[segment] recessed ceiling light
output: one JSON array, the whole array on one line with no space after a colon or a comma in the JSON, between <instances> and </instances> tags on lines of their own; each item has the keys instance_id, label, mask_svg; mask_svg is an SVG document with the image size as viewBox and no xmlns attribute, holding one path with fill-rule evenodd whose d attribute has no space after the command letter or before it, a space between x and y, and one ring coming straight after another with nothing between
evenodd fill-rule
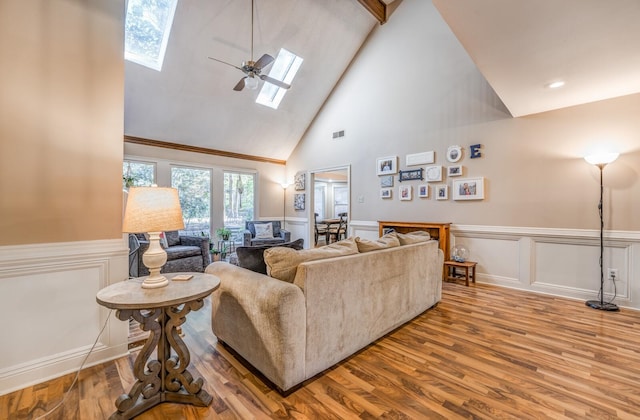
<instances>
[{"instance_id":1,"label":"recessed ceiling light","mask_svg":"<svg viewBox=\"0 0 640 420\"><path fill-rule=\"evenodd\" d=\"M556 89L561 87L565 85L565 82L563 81L557 81L547 84L547 87L551 89Z\"/></svg>"}]
</instances>

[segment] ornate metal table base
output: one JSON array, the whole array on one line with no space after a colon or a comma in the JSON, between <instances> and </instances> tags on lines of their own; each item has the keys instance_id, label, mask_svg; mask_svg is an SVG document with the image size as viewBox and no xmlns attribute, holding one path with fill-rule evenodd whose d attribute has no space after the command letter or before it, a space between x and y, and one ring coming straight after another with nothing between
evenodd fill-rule
<instances>
[{"instance_id":1,"label":"ornate metal table base","mask_svg":"<svg viewBox=\"0 0 640 420\"><path fill-rule=\"evenodd\" d=\"M187 369L190 362L190 356L188 348L181 338L177 328L186 321L186 315L191 311L200 309L203 305L203 299L199 298L180 305L158 308L152 310L126 309L118 310L115 316L124 321L132 317L141 324L143 331L150 331L150 335L136 359L134 366L134 374L137 380L128 394L121 395L116 402L117 410L109 419L130 419L150 408L163 402L189 403L198 406L208 406L213 398L202 388L203 378L194 380L193 376ZM157 348L157 360L149 360L152 354Z\"/></svg>"}]
</instances>

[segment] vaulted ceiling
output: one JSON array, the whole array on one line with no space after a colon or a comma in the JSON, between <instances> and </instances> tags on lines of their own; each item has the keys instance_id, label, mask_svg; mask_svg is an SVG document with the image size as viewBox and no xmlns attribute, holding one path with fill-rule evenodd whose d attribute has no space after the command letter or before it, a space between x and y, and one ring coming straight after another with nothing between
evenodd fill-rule
<instances>
[{"instance_id":1,"label":"vaulted ceiling","mask_svg":"<svg viewBox=\"0 0 640 420\"><path fill-rule=\"evenodd\" d=\"M417 0L395 0L381 17L375 10L383 10L393 0L279 0L275 2L255 0L255 59L264 53L274 56L284 47L305 59L279 109L275 110L254 103L258 91L232 91L243 74L237 69L209 60L209 55L237 65L250 59L251 31L251 0L179 0L162 72L157 72L130 62L126 62L125 111L125 135L275 159L287 159L311 122L379 20L393 20L392 9ZM640 92L640 0L547 0L525 1L503 0L432 0L435 6L489 83L514 117ZM548 84L558 80L566 82L561 89L549 89Z\"/></svg>"}]
</instances>

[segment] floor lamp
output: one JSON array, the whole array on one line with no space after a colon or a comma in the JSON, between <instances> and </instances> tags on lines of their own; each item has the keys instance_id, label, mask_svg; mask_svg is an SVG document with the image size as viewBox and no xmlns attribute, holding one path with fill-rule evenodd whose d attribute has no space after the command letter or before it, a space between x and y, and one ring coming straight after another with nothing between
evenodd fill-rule
<instances>
[{"instance_id":1,"label":"floor lamp","mask_svg":"<svg viewBox=\"0 0 640 420\"><path fill-rule=\"evenodd\" d=\"M618 311L619 309L617 305L611 302L604 302L604 278L603 255L604 250L603 233L604 229L603 206L603 170L606 165L616 160L619 155L618 153L606 153L586 156L585 160L589 163L598 167L600 174L600 200L598 205L600 221L600 257L599 261L600 265L600 283L599 300L589 300L584 303L591 308L608 311Z\"/></svg>"},{"instance_id":2,"label":"floor lamp","mask_svg":"<svg viewBox=\"0 0 640 420\"><path fill-rule=\"evenodd\" d=\"M288 188L289 184L285 182L284 181L281 185L283 189L283 224L282 229L286 229L286 189Z\"/></svg>"}]
</instances>

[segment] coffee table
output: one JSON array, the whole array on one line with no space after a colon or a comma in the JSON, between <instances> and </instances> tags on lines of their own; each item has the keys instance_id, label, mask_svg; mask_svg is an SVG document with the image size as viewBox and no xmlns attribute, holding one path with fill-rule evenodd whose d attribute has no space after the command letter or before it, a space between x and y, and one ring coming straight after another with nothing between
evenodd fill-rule
<instances>
[{"instance_id":1,"label":"coffee table","mask_svg":"<svg viewBox=\"0 0 640 420\"><path fill-rule=\"evenodd\" d=\"M141 284L145 277L131 279L111 285L99 291L96 297L98 303L108 308L116 310L116 317L126 322L131 317L140 323L141 328L151 333L134 362L134 373L137 380L129 392L120 396L115 403L117 409L109 419L130 419L150 408L163 402L171 402L192 404L198 406L208 406L213 399L203 388L203 378L195 379L187 369L190 362L190 353L177 328L184 323L189 312L200 309L204 304L203 300L219 287L220 281L216 276L200 273L170 273L165 275L170 281L167 287L152 289L142 289ZM171 280L177 275L193 275L190 280L183 281ZM155 350L156 358L151 358Z\"/></svg>"}]
</instances>

